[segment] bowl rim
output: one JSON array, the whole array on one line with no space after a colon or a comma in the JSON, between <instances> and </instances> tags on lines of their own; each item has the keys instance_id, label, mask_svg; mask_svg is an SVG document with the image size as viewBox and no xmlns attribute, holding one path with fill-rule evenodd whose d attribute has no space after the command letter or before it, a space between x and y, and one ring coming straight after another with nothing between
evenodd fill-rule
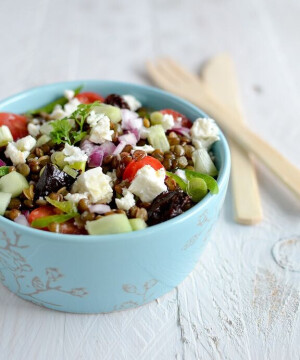
<instances>
[{"instance_id":1,"label":"bowl rim","mask_svg":"<svg viewBox=\"0 0 300 360\"><path fill-rule=\"evenodd\" d=\"M128 239L142 238L143 234L148 235L159 232L164 229L171 228L173 225L182 223L196 214L201 212L209 203L214 195L208 193L203 200L185 212L174 218L155 225L150 226L140 231L134 231L125 233L98 235L86 235L62 234L49 232L33 228L18 224L0 215L0 225L9 226L21 231L27 235L38 236L48 241L89 242L102 242L123 241L127 238ZM33 87L6 98L0 101L0 106L6 105L24 98L30 94L48 88L53 88L61 86L66 86L66 90L70 86L78 86L79 82L85 86L98 83L103 85L128 86L133 87L137 90L141 89L153 92L154 94L166 96L199 113L199 116L209 117L204 111L186 100L170 93L152 86L112 80L103 80L89 79L87 80L74 80L57 82ZM230 173L231 163L230 151L227 140L219 127L220 135L220 140L224 153L224 163L220 172L217 180L219 188L218 196L225 190Z\"/></svg>"}]
</instances>

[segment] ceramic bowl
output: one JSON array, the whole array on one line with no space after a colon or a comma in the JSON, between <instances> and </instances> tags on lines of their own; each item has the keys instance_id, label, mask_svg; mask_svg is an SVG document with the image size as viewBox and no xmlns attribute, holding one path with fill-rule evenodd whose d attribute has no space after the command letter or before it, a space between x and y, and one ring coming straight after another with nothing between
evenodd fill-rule
<instances>
[{"instance_id":1,"label":"ceramic bowl","mask_svg":"<svg viewBox=\"0 0 300 360\"><path fill-rule=\"evenodd\" d=\"M219 142L215 143L213 148L219 173L218 179L219 195L208 195L199 203L178 217L146 229L130 233L96 236L64 235L37 230L19 225L0 216L0 279L4 286L25 300L56 310L78 313L101 313L133 308L149 302L172 290L193 270L209 238L210 233L216 223L226 193L230 171L230 155L226 139L221 132ZM83 91L95 91L105 96L110 93L131 94L135 96L146 106L154 109L171 108L183 113L192 120L206 116L201 110L186 101L163 91L151 87L119 82L89 80L58 83L35 88L10 97L0 102L0 111L20 113L42 106L61 96L64 90L84 86Z\"/></svg>"}]
</instances>

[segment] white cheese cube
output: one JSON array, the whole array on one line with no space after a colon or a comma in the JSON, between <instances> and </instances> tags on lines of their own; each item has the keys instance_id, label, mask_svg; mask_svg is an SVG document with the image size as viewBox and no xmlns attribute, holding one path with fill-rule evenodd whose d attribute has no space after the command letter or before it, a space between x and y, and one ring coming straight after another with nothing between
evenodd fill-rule
<instances>
[{"instance_id":1,"label":"white cheese cube","mask_svg":"<svg viewBox=\"0 0 300 360\"><path fill-rule=\"evenodd\" d=\"M13 164L14 165L23 164L26 162L26 158L28 157L30 152L28 151L21 151L17 148L15 143L9 143L6 148L5 152L5 156L8 158L10 158Z\"/></svg>"},{"instance_id":2,"label":"white cheese cube","mask_svg":"<svg viewBox=\"0 0 300 360\"><path fill-rule=\"evenodd\" d=\"M134 96L130 95L123 95L122 97L124 100L128 105L131 111L135 111L141 107L142 105Z\"/></svg>"},{"instance_id":3,"label":"white cheese cube","mask_svg":"<svg viewBox=\"0 0 300 360\"><path fill-rule=\"evenodd\" d=\"M151 153L155 150L151 145L147 145L147 144L143 146L133 146L133 150L131 151L132 153L137 150L141 150L147 153Z\"/></svg>"},{"instance_id":4,"label":"white cheese cube","mask_svg":"<svg viewBox=\"0 0 300 360\"><path fill-rule=\"evenodd\" d=\"M106 141L112 141L112 136L114 132L113 130L110 130L110 121L108 117L106 116L101 116L103 117L99 118L95 126L91 128L90 136L89 140L94 143L98 144L102 144Z\"/></svg>"},{"instance_id":5,"label":"white cheese cube","mask_svg":"<svg viewBox=\"0 0 300 360\"><path fill-rule=\"evenodd\" d=\"M219 134L219 130L213 119L207 118L199 118L195 120L191 129L192 142L193 144L197 149L202 148L209 149L212 144L220 139L218 135Z\"/></svg>"},{"instance_id":6,"label":"white cheese cube","mask_svg":"<svg viewBox=\"0 0 300 360\"><path fill-rule=\"evenodd\" d=\"M165 169L160 169L157 171L149 165L146 165L138 171L129 188L129 191L136 195L144 202L150 202L157 196L162 192L168 190L164 182L165 178Z\"/></svg>"},{"instance_id":7,"label":"white cheese cube","mask_svg":"<svg viewBox=\"0 0 300 360\"><path fill-rule=\"evenodd\" d=\"M36 137L39 135L40 131L40 125L31 123L29 123L27 128L29 133L31 136Z\"/></svg>"},{"instance_id":8,"label":"white cheese cube","mask_svg":"<svg viewBox=\"0 0 300 360\"><path fill-rule=\"evenodd\" d=\"M34 138L30 135L29 135L25 137L20 139L16 142L16 146L18 150L23 151L30 151L35 147L36 143L36 139Z\"/></svg>"},{"instance_id":9,"label":"white cheese cube","mask_svg":"<svg viewBox=\"0 0 300 360\"><path fill-rule=\"evenodd\" d=\"M165 131L172 129L174 126L174 119L173 115L169 114L164 114L162 120L161 119L161 124L163 127Z\"/></svg>"},{"instance_id":10,"label":"white cheese cube","mask_svg":"<svg viewBox=\"0 0 300 360\"><path fill-rule=\"evenodd\" d=\"M113 190L110 184L110 177L104 174L101 167L96 167L98 168L91 169L81 174L73 185L72 189L72 193L80 193L87 194L90 200L94 203L99 202L104 203L108 203L111 201L113 194Z\"/></svg>"},{"instance_id":11,"label":"white cheese cube","mask_svg":"<svg viewBox=\"0 0 300 360\"><path fill-rule=\"evenodd\" d=\"M115 199L116 204L118 208L126 211L128 210L135 205L135 201L134 196L128 189L124 188L123 188L122 192L123 196L121 199Z\"/></svg>"},{"instance_id":12,"label":"white cheese cube","mask_svg":"<svg viewBox=\"0 0 300 360\"><path fill-rule=\"evenodd\" d=\"M86 162L88 159L88 157L85 152L78 147L74 146L72 146L66 143L64 149L63 148L63 153L66 157L65 156L64 161L70 164L73 164L77 162Z\"/></svg>"},{"instance_id":13,"label":"white cheese cube","mask_svg":"<svg viewBox=\"0 0 300 360\"><path fill-rule=\"evenodd\" d=\"M69 100L73 99L75 95L75 92L72 90L67 89L67 90L64 91L64 96Z\"/></svg>"},{"instance_id":14,"label":"white cheese cube","mask_svg":"<svg viewBox=\"0 0 300 360\"><path fill-rule=\"evenodd\" d=\"M80 200L83 199L87 199L88 195L87 193L82 193L84 194L78 193L73 193L75 194L68 193L65 197L64 196L65 200L70 201L77 205Z\"/></svg>"}]
</instances>

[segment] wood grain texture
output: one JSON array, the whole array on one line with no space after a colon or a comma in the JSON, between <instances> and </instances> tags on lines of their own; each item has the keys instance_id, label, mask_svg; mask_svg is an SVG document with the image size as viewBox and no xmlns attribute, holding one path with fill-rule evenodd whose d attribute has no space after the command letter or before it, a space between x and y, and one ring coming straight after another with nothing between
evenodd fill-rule
<instances>
[{"instance_id":1,"label":"wood grain texture","mask_svg":"<svg viewBox=\"0 0 300 360\"><path fill-rule=\"evenodd\" d=\"M233 198L235 213L235 219L239 224L252 225L262 221L262 210L255 169L253 160L250 154L241 149L234 141L230 140L230 146L232 166L231 177ZM229 54L221 54L212 58L206 63L201 72L202 78L206 85L211 89L213 93L223 104L228 106L237 113L239 121L244 123L244 119L239 91L238 81L236 75L233 61Z\"/></svg>"},{"instance_id":2,"label":"wood grain texture","mask_svg":"<svg viewBox=\"0 0 300 360\"><path fill-rule=\"evenodd\" d=\"M282 240L295 239L300 236L299 204L267 170L258 166L258 177L265 219L258 225L246 228L233 222L230 189L212 239L192 274L177 288L159 300L134 310L104 315L78 315L61 313L44 309L21 300L0 285L0 360L47 360L100 359L110 360L221 359L300 360L299 336L300 332L299 309L300 273L285 266L299 258L299 247L291 242ZM71 79L99 78L148 83L144 69L144 60L168 54L196 72L202 62L216 53L227 51L231 53L236 64L245 111L252 127L299 167L299 142L300 44L296 35L300 30L300 1L260 0L239 1L195 0L108 1L84 0L63 1L1 0L0 5L0 97L2 98L35 85Z\"/></svg>"}]
</instances>

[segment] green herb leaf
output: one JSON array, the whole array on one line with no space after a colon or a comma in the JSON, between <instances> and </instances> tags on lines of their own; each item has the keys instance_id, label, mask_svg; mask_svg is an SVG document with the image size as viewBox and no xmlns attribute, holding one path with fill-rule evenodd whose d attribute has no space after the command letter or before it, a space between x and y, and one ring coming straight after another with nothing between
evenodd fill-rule
<instances>
[{"instance_id":1,"label":"green herb leaf","mask_svg":"<svg viewBox=\"0 0 300 360\"><path fill-rule=\"evenodd\" d=\"M67 143L73 145L81 141L86 135L86 131L83 131L83 127L90 112L94 107L100 104L99 100L91 104L80 104L74 112L68 117L58 120L56 120L51 123L53 130L50 134L51 138L55 144ZM70 123L73 119L76 127L76 130L71 131L72 127Z\"/></svg>"},{"instance_id":2,"label":"green herb leaf","mask_svg":"<svg viewBox=\"0 0 300 360\"><path fill-rule=\"evenodd\" d=\"M9 166L3 166L1 167L0 168L0 176L3 176L8 174L9 172Z\"/></svg>"},{"instance_id":3,"label":"green herb leaf","mask_svg":"<svg viewBox=\"0 0 300 360\"><path fill-rule=\"evenodd\" d=\"M213 194L217 194L219 191L218 184L216 180L212 177L208 175L197 172L190 170L185 170L185 173L188 180L190 180L194 178L199 178L203 179L206 183L208 190Z\"/></svg>"},{"instance_id":4,"label":"green herb leaf","mask_svg":"<svg viewBox=\"0 0 300 360\"><path fill-rule=\"evenodd\" d=\"M77 212L77 209L73 202L69 201L60 201L54 200L48 197L44 198L52 205L57 208L64 212L65 213L73 213Z\"/></svg>"},{"instance_id":5,"label":"green herb leaf","mask_svg":"<svg viewBox=\"0 0 300 360\"><path fill-rule=\"evenodd\" d=\"M68 101L68 99L64 97L61 97L56 100L42 107L28 112L29 115L35 115L41 113L41 112L50 113L53 111L56 105L61 105L61 106L65 105ZM83 85L80 86L74 90L75 95L78 95L82 89L83 87Z\"/></svg>"},{"instance_id":6,"label":"green herb leaf","mask_svg":"<svg viewBox=\"0 0 300 360\"><path fill-rule=\"evenodd\" d=\"M185 192L186 192L187 186L186 182L180 177L177 175L173 173L166 171L167 176L175 180L179 187Z\"/></svg>"},{"instance_id":7,"label":"green herb leaf","mask_svg":"<svg viewBox=\"0 0 300 360\"><path fill-rule=\"evenodd\" d=\"M39 228L43 228L48 226L49 224L54 223L63 223L79 215L77 214L79 213L69 213L71 214L53 215L44 217L34 220L31 224L32 227Z\"/></svg>"},{"instance_id":8,"label":"green herb leaf","mask_svg":"<svg viewBox=\"0 0 300 360\"><path fill-rule=\"evenodd\" d=\"M50 123L53 129L53 130L50 134L50 136L52 140L55 144L67 143L71 145L70 132L72 128L72 126L67 118L63 118L63 119L56 120Z\"/></svg>"}]
</instances>

